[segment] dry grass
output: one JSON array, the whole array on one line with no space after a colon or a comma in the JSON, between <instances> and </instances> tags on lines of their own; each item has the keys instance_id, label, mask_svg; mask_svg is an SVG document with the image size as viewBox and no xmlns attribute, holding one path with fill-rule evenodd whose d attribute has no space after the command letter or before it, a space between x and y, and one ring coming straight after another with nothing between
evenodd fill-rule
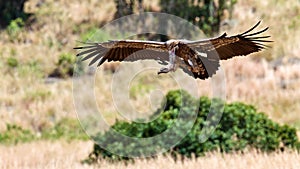
<instances>
[{"instance_id":1,"label":"dry grass","mask_svg":"<svg viewBox=\"0 0 300 169\"><path fill-rule=\"evenodd\" d=\"M75 0L45 0L43 6L35 6L39 0L31 0L26 5L27 11L35 13L37 20L28 28L22 31L16 39L11 39L5 30L0 32L0 67L1 71L0 96L0 131L4 128L6 123L14 123L36 131L53 124L63 117L77 117L73 104L72 79L59 80L53 83L45 83L45 77L54 69L60 53L76 53L72 49L87 29L99 26L112 19L114 12L114 5L112 0L108 1L91 0L87 1ZM296 0L273 0L263 1L257 0L243 1L239 0L233 15L234 22L233 26L226 30L230 35L246 30L259 20L263 20L262 26L270 26L269 33L274 41L272 48L265 51L245 58L239 57L222 63L226 78L226 95L227 101L243 101L250 104L254 104L259 110L265 112L274 120L283 123L300 125L300 89L300 79L299 64L284 63L275 71L269 63L264 60L249 58L274 58L283 57L288 58L295 57L299 58L300 48L299 40L300 34L300 3ZM98 168L94 166L83 166L78 162L86 157L91 148L91 143L81 142L68 143L62 141L58 142L40 142L28 143L10 147L0 146L0 168L66 168ZM238 154L226 154L214 153L202 158L184 161L178 163L169 158L161 157L155 160L139 160L133 165L126 166L130 168L158 168L267 168L299 168L299 154L286 152L268 155L260 153L253 152L242 155ZM118 117L109 98L111 97L109 80L112 76L101 68L98 72L96 79L97 85L96 91L97 95L97 100L109 123L113 123L114 119ZM137 95L131 100L138 110L150 110L151 106L147 99L150 93L147 87L142 89L145 95ZM141 81L153 84L159 84L163 92L175 87L174 83L161 78L156 81L148 77ZM200 94L211 96L211 81L198 81ZM19 67L10 69L5 60L10 57L18 58ZM105 161L101 161L100 167L107 168L125 168L124 164L110 164ZM152 4L146 3L157 10L156 1ZM37 63L37 67L31 67L32 63ZM149 89L153 90L153 86L148 85Z\"/></svg>"},{"instance_id":2,"label":"dry grass","mask_svg":"<svg viewBox=\"0 0 300 169\"><path fill-rule=\"evenodd\" d=\"M299 161L300 157L299 154L291 152L292 153L282 153L266 154L254 152L250 152L243 154L231 154L211 153L204 157L193 159L186 159L183 161L175 161L169 157L159 157L158 159L144 160L138 160L136 163L126 166L111 167L111 165L106 166L103 168L133 168L131 169L140 168L165 168L184 169L188 168L189 169L199 168L212 169L220 168L227 169L241 169L245 168L250 169L261 169L288 168L295 169L300 167ZM148 167L142 167L146 165Z\"/></svg>"},{"instance_id":3,"label":"dry grass","mask_svg":"<svg viewBox=\"0 0 300 169\"><path fill-rule=\"evenodd\" d=\"M45 83L45 76L54 69L60 53L75 53L72 48L83 33L90 27L97 26L106 21L111 20L114 12L114 5L112 1L104 2L93 0L85 2L66 0L57 1L46 0L42 6L36 6L37 0L31 0L26 5L27 12L35 12L37 20L27 29L21 32L16 39L11 40L5 31L0 32L1 37L0 44L0 58L5 61L0 63L2 81L0 85L0 105L1 117L0 130L4 127L6 123L16 123L22 126L36 130L52 123L65 116L76 116L72 101L72 79L67 79L52 83ZM223 63L227 81L227 101L243 101L255 105L258 109L267 113L277 121L290 124L299 123L298 113L300 109L299 102L300 95L298 90L300 74L297 70L298 64L292 66L283 64L275 73L266 61L258 61L240 57ZM275 42L272 48L258 54L252 55L251 58L272 57L284 56L289 57L298 56L300 47L298 39L299 31L299 3L294 0L288 2L279 0L280 7L274 0L264 1L252 0L250 1L239 1L234 11L233 17L237 22L227 32L234 34L245 30L258 20L263 20L263 26L270 26L269 33ZM110 118L114 119L116 115L108 115L115 111L109 101L110 93L110 86L107 80L111 78L111 73L98 73L99 82L96 91L101 92L97 100ZM148 110L150 105L144 98L149 96L146 89L146 94L142 96L137 96L133 101L138 110ZM199 81L199 92L204 95L211 95L210 81ZM19 60L20 66L13 69L8 67L5 60L10 57L14 57ZM166 91L175 85L168 82L161 90ZM30 63L37 63L37 68L30 68ZM286 89L281 88L282 84L287 85ZM135 101L140 100L142 104Z\"/></svg>"},{"instance_id":4,"label":"dry grass","mask_svg":"<svg viewBox=\"0 0 300 169\"><path fill-rule=\"evenodd\" d=\"M255 105L259 110L265 112L273 119L280 122L294 124L300 120L298 114L300 106L300 91L298 87L300 84L300 80L298 77L300 76L299 65L282 65L275 71L271 66L267 64L265 60L253 61L249 61L250 59L243 58L243 59L238 58L224 63L224 67L226 74L227 84L226 82L227 90L227 101L241 101Z\"/></svg>"},{"instance_id":5,"label":"dry grass","mask_svg":"<svg viewBox=\"0 0 300 169\"><path fill-rule=\"evenodd\" d=\"M300 47L300 42L298 37L300 37L300 28L299 30L300 22L300 5L299 1L295 0L286 1L284 0L269 0L265 1L255 0L249 0L247 1L238 1L233 14L233 23L232 27L227 31L234 33L246 30L252 24L254 25L257 21L262 20L262 25L270 27L269 32L274 42L271 49L263 53L263 56L269 59L273 58L284 57L295 57L299 58Z\"/></svg>"},{"instance_id":6,"label":"dry grass","mask_svg":"<svg viewBox=\"0 0 300 169\"><path fill-rule=\"evenodd\" d=\"M80 161L87 157L89 151L91 151L92 146L92 142L72 142L68 143L63 141L57 142L40 141L33 143L29 143L8 147L0 146L0 168L42 168L49 169L60 168L71 169L88 168L120 169L127 168L134 169L143 168L147 169L158 168L168 168L181 169L192 168L190 169L199 168L214 169L218 168L229 169L240 169L244 168L255 169L277 169L281 168L298 169L300 166L299 159L300 161L300 154L293 152L281 152L268 154L256 152L254 151L242 154L238 153L228 154L217 153L217 152L207 154L205 157L189 159L185 159L184 161L175 161L169 156L165 157L161 156L155 159L137 159L135 163L126 165L123 163L110 163L104 160L100 160L97 165L91 165L81 164Z\"/></svg>"},{"instance_id":7,"label":"dry grass","mask_svg":"<svg viewBox=\"0 0 300 169\"><path fill-rule=\"evenodd\" d=\"M88 156L89 151L91 151L92 143L90 142L84 142L74 141L69 143L64 141L55 142L45 141L37 141L39 142L27 143L14 146L8 146L8 147L1 145L0 148L0 168L33 168L78 168L91 168L83 165L79 162Z\"/></svg>"}]
</instances>

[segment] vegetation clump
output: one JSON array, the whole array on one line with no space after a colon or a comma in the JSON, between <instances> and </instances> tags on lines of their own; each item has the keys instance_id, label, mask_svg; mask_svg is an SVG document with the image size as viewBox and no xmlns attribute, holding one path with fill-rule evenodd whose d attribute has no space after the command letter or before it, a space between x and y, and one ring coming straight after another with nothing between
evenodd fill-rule
<instances>
[{"instance_id":1,"label":"vegetation clump","mask_svg":"<svg viewBox=\"0 0 300 169\"><path fill-rule=\"evenodd\" d=\"M23 29L25 25L25 24L22 18L17 18L13 20L12 20L7 27L6 30L9 36L10 41L18 40L19 35L20 33Z\"/></svg>"},{"instance_id":2,"label":"vegetation clump","mask_svg":"<svg viewBox=\"0 0 300 169\"><path fill-rule=\"evenodd\" d=\"M225 11L229 11L230 15L231 15L233 8L234 5L236 4L237 0L218 0L220 1L210 0L189 1L181 0L176 1L170 0L161 0L160 3L161 9L162 7L162 12L164 12L175 15L188 20L201 29L207 34L209 35L213 35L213 33L218 33L219 31L220 26L221 22L225 15Z\"/></svg>"},{"instance_id":3,"label":"vegetation clump","mask_svg":"<svg viewBox=\"0 0 300 169\"><path fill-rule=\"evenodd\" d=\"M2 0L4 1L0 1L0 28L3 27L7 26L11 21L16 19L19 18L21 19L25 19L30 15L24 12L24 8L25 2L28 0Z\"/></svg>"},{"instance_id":4,"label":"vegetation clump","mask_svg":"<svg viewBox=\"0 0 300 169\"><path fill-rule=\"evenodd\" d=\"M14 68L18 66L19 64L18 60L14 57L10 57L8 58L7 59L7 65L12 68Z\"/></svg>"},{"instance_id":5,"label":"vegetation clump","mask_svg":"<svg viewBox=\"0 0 300 169\"><path fill-rule=\"evenodd\" d=\"M32 130L26 129L18 125L14 124L7 124L5 130L0 132L0 144L17 144L22 143L29 142L42 139L43 140L55 140L64 139L69 141L72 140L88 140L89 138L86 134L82 129L77 119L65 118L63 118L56 123L52 126L50 127L42 128L41 131L37 132L33 132Z\"/></svg>"},{"instance_id":6,"label":"vegetation clump","mask_svg":"<svg viewBox=\"0 0 300 169\"><path fill-rule=\"evenodd\" d=\"M83 71L83 66L80 61L77 65L76 61L76 57L73 55L69 53L62 53L59 57L59 59L57 63L56 64L56 68L50 73L49 77L63 78L72 77L74 73L75 73L79 75L83 74L84 70Z\"/></svg>"},{"instance_id":7,"label":"vegetation clump","mask_svg":"<svg viewBox=\"0 0 300 169\"><path fill-rule=\"evenodd\" d=\"M215 34L215 33L219 33L220 26L222 20L227 17L231 18L232 13L234 5L237 3L237 0L217 0L219 1L211 0L202 0L196 1L176 0L178 1L170 0L160 0L159 5L161 9L160 12L171 14L182 18L187 20L195 25L201 29L206 34L211 36ZM116 0L115 3L117 9L115 15L115 19L122 17L127 15L134 14L134 11L140 11L138 12L144 11L143 6L143 0L140 0L137 2L133 0L128 1L124 0ZM161 42L168 40L168 37L164 35L160 35ZM151 8L144 10L152 12ZM189 36L190 32L186 32L186 36ZM159 23L163 26L165 26L165 23ZM226 13L229 13L229 16L226 16ZM164 29L162 26L160 29Z\"/></svg>"},{"instance_id":8,"label":"vegetation clump","mask_svg":"<svg viewBox=\"0 0 300 169\"><path fill-rule=\"evenodd\" d=\"M179 117L181 113L186 117L193 117L195 112L195 102L198 103L196 114L196 119L193 123L192 127L188 133L180 133L181 131L174 131L175 135L183 136L183 139L170 150L167 151L172 154L179 154L187 157L191 157L193 153L196 157L205 155L206 152L213 151L229 152L238 151L246 151L250 149L257 149L261 151L268 152L279 150L283 150L287 148L299 150L300 144L296 133L296 129L285 125L281 125L271 120L264 113L258 113L253 106L238 102L224 105L222 101L217 99L210 99L207 97L202 97L197 100L184 91L177 90L169 92L166 96L166 103L163 112L157 117L159 110L153 114L158 118L148 123L145 123L117 121L108 132L97 134L94 139L104 145L109 146L103 148L97 144L94 145L93 152L89 155L88 162L96 161L100 158L112 160L127 160L131 158L121 156L130 153L136 155L143 156L149 152L149 148L154 144L161 146L160 140L154 143L150 141L145 141L140 144L133 143L118 139L111 131L114 131L129 137L142 138L148 138L156 136L172 128L177 125L187 125L186 121L182 121ZM211 121L206 120L210 111L223 110L223 114L215 129L210 136L205 142L201 142L200 138L203 133L203 129L209 131L213 129L212 127L205 127L219 120L216 115L211 116ZM172 134L163 139L171 140L174 139ZM120 153L118 155L111 153L109 150Z\"/></svg>"},{"instance_id":9,"label":"vegetation clump","mask_svg":"<svg viewBox=\"0 0 300 169\"><path fill-rule=\"evenodd\" d=\"M17 125L13 124L8 124L6 125L6 129L5 131L0 133L0 143L9 144L16 144L22 142L26 142L34 140L35 135L29 130L23 128Z\"/></svg>"}]
</instances>

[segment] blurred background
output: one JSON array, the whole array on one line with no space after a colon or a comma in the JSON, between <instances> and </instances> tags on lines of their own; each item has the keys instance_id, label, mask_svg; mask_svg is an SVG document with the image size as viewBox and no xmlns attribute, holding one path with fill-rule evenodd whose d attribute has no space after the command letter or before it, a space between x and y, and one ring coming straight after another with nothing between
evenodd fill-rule
<instances>
[{"instance_id":1,"label":"blurred background","mask_svg":"<svg viewBox=\"0 0 300 169\"><path fill-rule=\"evenodd\" d=\"M115 19L131 14L138 14L144 12L162 12L171 14L184 18L200 28L209 37L217 36L226 31L230 36L243 32L261 20L260 28L270 27L266 34L271 36L272 43L270 48L246 57L238 57L221 63L226 75L226 99L227 103L238 102L254 105L258 112L264 112L270 119L279 124L286 124L296 129L299 136L300 124L300 56L300 1L296 0L250 0L246 1L238 0L163 0L146 1L142 0L90 0L86 1L76 0L14 0L6 1L0 0L0 107L0 168L46 167L53 168L85 168L96 167L80 163L93 150L93 144L80 127L73 104L72 83L73 68L76 61L76 52L72 48L79 44L75 40L86 41L102 26ZM269 160L274 162L274 166L292 164L289 168L293 168L299 160L299 154L287 153L265 156L256 152L252 152L245 158L241 158L240 154L230 154L224 157L218 153L212 154L201 159L187 160L190 168L201 165L211 167L215 160L220 161L220 165L229 166L239 160L241 166L254 163L271 168L273 164L265 164L264 161ZM121 118L111 109L112 103L106 99L112 95L108 92L111 86L107 82L118 67L118 63L105 63L100 69L97 79L99 84L96 90L102 94L96 99L105 111L104 115L109 123L113 124L115 120ZM151 87L144 84L152 80L144 76L130 90L130 95L139 109L147 109L144 92L149 94ZM169 161L170 165L175 162L168 158L161 157L156 160L142 160L130 167L137 167L147 165L152 166L161 165L161 161ZM204 96L211 97L209 81L200 81L196 82L202 87L197 90ZM150 34L141 38L150 40L165 41L170 37ZM111 164L103 160L101 163L108 168L126 167L120 164ZM112 39L110 35L103 33L101 41ZM172 84L165 84L166 93L172 88ZM82 75L88 75L88 71L82 70ZM255 153L255 158L250 154Z\"/></svg>"}]
</instances>

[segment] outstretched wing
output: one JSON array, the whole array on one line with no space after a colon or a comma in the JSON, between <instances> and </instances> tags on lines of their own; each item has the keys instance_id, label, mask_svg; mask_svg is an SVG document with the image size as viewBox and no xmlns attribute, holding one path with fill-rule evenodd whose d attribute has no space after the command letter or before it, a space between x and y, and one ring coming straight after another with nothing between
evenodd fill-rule
<instances>
[{"instance_id":1,"label":"outstretched wing","mask_svg":"<svg viewBox=\"0 0 300 169\"><path fill-rule=\"evenodd\" d=\"M193 41L186 41L179 43L179 49L176 54L181 57L185 65L182 65L183 70L196 78L205 79L215 74L219 67L219 60L224 60L229 59L235 56L244 56L254 52L257 52L269 46L262 43L267 42L272 42L271 40L265 40L271 36L256 36L258 35L266 31L267 31L268 27L260 31L254 33L250 33L261 23L259 22L248 30L241 34L236 35L228 37L225 33L219 37L205 40Z\"/></svg>"},{"instance_id":2,"label":"outstretched wing","mask_svg":"<svg viewBox=\"0 0 300 169\"><path fill-rule=\"evenodd\" d=\"M225 33L219 37L206 40L195 41L191 41L186 43L189 47L205 55L209 58L215 58L217 53L219 59L224 60L231 58L235 56L244 56L254 52L257 52L263 49L268 46L262 43L267 42L271 42L273 41L267 40L265 40L271 36L256 36L268 30L268 27L264 29L257 32L251 33L261 22L260 20L258 23L248 30L241 34L240 34L233 36L228 37L226 33Z\"/></svg>"},{"instance_id":3,"label":"outstretched wing","mask_svg":"<svg viewBox=\"0 0 300 169\"><path fill-rule=\"evenodd\" d=\"M82 59L82 61L93 58L88 65L91 65L98 61L97 67L106 61L110 62L111 61L124 61L122 60L130 61L134 61L142 59L152 59L159 60L163 62L168 61L168 56L166 44L162 42L149 41L127 40L121 40L119 41L112 41L100 43L84 43L84 46L75 47L74 49L79 49L83 50L76 55L79 57L85 55Z\"/></svg>"}]
</instances>

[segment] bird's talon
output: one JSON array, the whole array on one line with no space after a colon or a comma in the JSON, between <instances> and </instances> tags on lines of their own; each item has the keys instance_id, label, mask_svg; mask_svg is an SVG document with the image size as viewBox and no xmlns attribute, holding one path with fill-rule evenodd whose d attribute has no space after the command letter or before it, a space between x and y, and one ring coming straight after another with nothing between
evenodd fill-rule
<instances>
[{"instance_id":1,"label":"bird's talon","mask_svg":"<svg viewBox=\"0 0 300 169\"><path fill-rule=\"evenodd\" d=\"M169 69L167 68L161 68L159 72L157 73L159 74L164 73L168 73L169 71Z\"/></svg>"}]
</instances>

